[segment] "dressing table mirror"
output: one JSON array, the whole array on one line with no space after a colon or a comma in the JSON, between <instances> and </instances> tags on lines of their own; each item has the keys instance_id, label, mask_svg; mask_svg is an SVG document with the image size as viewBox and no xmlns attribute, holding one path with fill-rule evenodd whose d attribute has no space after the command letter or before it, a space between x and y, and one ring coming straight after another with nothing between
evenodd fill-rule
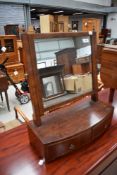
<instances>
[{"instance_id":1,"label":"dressing table mirror","mask_svg":"<svg viewBox=\"0 0 117 175\"><path fill-rule=\"evenodd\" d=\"M45 110L49 110L49 111L57 108L61 105L77 99L90 94L91 93L95 91L95 96L97 99L96 94L96 80L94 76L95 72L92 74L92 66L95 71L95 69L92 63L91 56L92 56L91 37L89 34L85 34L83 37L82 34L78 36L74 34L68 34L65 36L62 34L56 34L53 39L53 35L50 35L46 34L46 38L43 38L43 35L41 35L41 38L34 38L33 43L33 51L35 52L36 62L38 73L39 74L42 94L42 101L44 109ZM94 81L92 81L92 77L93 75L93 77ZM53 97L58 97L56 98Z\"/></svg>"},{"instance_id":2,"label":"dressing table mirror","mask_svg":"<svg viewBox=\"0 0 117 175\"><path fill-rule=\"evenodd\" d=\"M39 157L44 159L47 163L63 155L65 155L84 146L88 145L96 139L103 133L107 130L111 123L112 116L113 112L113 107L98 100L97 76L96 63L96 36L95 32L82 32L78 33L60 33L38 34L22 34L23 47L25 55L26 69L28 76L28 80L30 92L31 99L33 108L33 120L27 123L28 130L30 143L39 155ZM80 101L84 96L84 100Z\"/></svg>"}]
</instances>

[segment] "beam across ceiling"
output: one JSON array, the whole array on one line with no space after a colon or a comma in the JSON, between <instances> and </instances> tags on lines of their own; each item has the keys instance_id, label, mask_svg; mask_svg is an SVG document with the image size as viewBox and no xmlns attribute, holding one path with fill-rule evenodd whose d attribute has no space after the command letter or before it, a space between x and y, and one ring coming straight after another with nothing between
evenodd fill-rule
<instances>
[{"instance_id":1,"label":"beam across ceiling","mask_svg":"<svg viewBox=\"0 0 117 175\"><path fill-rule=\"evenodd\" d=\"M30 0L0 0L0 3L9 3L22 4L29 4L30 2Z\"/></svg>"},{"instance_id":2,"label":"beam across ceiling","mask_svg":"<svg viewBox=\"0 0 117 175\"><path fill-rule=\"evenodd\" d=\"M0 2L5 3L12 3L23 4L27 4L31 6L33 5L37 6L41 5L42 7L42 5L59 8L67 8L75 10L80 10L81 12L81 10L94 13L100 13L104 14L105 13L109 13L111 11L112 13L112 7L108 7L100 5L88 3L80 1L68 0L0 0ZM113 12L116 12L116 9L113 9Z\"/></svg>"},{"instance_id":3,"label":"beam across ceiling","mask_svg":"<svg viewBox=\"0 0 117 175\"><path fill-rule=\"evenodd\" d=\"M81 10L86 11L84 10L89 11L96 12L105 13L105 7L103 6L98 5L94 4L91 4L83 2L70 0L38 0L40 1L36 0L30 0L30 2L31 6L32 4L39 5L37 4L43 5L60 8L67 8L76 10L80 10L81 12Z\"/></svg>"},{"instance_id":4,"label":"beam across ceiling","mask_svg":"<svg viewBox=\"0 0 117 175\"><path fill-rule=\"evenodd\" d=\"M108 13L117 13L117 7L109 7L105 9L105 12Z\"/></svg>"}]
</instances>

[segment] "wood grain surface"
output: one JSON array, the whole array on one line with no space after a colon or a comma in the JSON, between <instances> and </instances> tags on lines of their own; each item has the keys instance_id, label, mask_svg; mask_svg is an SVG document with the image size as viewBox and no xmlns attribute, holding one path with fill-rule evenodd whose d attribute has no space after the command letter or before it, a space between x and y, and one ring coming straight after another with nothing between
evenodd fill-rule
<instances>
[{"instance_id":1,"label":"wood grain surface","mask_svg":"<svg viewBox=\"0 0 117 175\"><path fill-rule=\"evenodd\" d=\"M39 159L29 144L27 129L25 124L0 135L0 175L55 175L84 175L88 174L93 175L98 175L100 171L101 171L117 157L117 113L116 106L117 98L117 94L115 91L115 95L114 99L113 104L115 107L113 119L111 127L108 130L104 135L93 143L88 147L83 148L67 156L57 159L57 160L46 165L39 165ZM108 101L108 98L109 92L107 89L106 91L102 91L99 96L100 99L104 101Z\"/></svg>"}]
</instances>

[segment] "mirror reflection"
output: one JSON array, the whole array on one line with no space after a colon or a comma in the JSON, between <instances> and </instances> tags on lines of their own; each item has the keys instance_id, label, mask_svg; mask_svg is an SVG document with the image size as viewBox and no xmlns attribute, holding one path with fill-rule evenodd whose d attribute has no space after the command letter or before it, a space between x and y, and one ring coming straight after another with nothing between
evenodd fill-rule
<instances>
[{"instance_id":1,"label":"mirror reflection","mask_svg":"<svg viewBox=\"0 0 117 175\"><path fill-rule=\"evenodd\" d=\"M60 77L56 75L54 76L46 77L42 79L44 90L44 96L45 98L54 96L55 95L60 94L62 90L61 87L61 83L59 78Z\"/></svg>"},{"instance_id":2,"label":"mirror reflection","mask_svg":"<svg viewBox=\"0 0 117 175\"><path fill-rule=\"evenodd\" d=\"M89 36L85 36L81 37L71 37L57 38L39 39L35 39L35 47L37 63L37 67L39 70L44 68L57 66L59 65L63 65L63 71L62 69L59 73L63 76L62 77L61 79L58 74L52 74L52 76L48 75L48 71L44 71L47 73L46 74L43 78L41 75L42 81L42 87L44 92L43 95L45 99L49 97L57 96L58 94L62 94L63 90L66 94L71 94L73 97L75 93L77 97L78 96L82 95L92 91L92 73L91 52L91 47L90 38ZM65 87L61 89L61 87Z\"/></svg>"}]
</instances>

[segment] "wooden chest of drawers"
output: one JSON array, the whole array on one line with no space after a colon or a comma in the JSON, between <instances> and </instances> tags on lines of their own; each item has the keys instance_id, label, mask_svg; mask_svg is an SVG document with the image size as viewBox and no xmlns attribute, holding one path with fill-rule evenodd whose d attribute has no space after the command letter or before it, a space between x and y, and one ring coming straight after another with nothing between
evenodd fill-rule
<instances>
[{"instance_id":1,"label":"wooden chest of drawers","mask_svg":"<svg viewBox=\"0 0 117 175\"><path fill-rule=\"evenodd\" d=\"M117 89L117 49L104 48L102 54L101 69L100 73L102 82L103 82L105 87L107 87Z\"/></svg>"},{"instance_id":2,"label":"wooden chest of drawers","mask_svg":"<svg viewBox=\"0 0 117 175\"><path fill-rule=\"evenodd\" d=\"M85 63L81 64L74 64L72 65L73 73L74 74L84 74L90 72L91 72L91 67L90 63Z\"/></svg>"},{"instance_id":3,"label":"wooden chest of drawers","mask_svg":"<svg viewBox=\"0 0 117 175\"><path fill-rule=\"evenodd\" d=\"M68 49L64 49L60 51L56 52L57 64L61 64L64 65L64 74L72 74L72 64L75 64L76 63L75 59L76 57L76 49L74 48L66 48Z\"/></svg>"},{"instance_id":4,"label":"wooden chest of drawers","mask_svg":"<svg viewBox=\"0 0 117 175\"><path fill-rule=\"evenodd\" d=\"M8 65L6 66L7 70L8 73L14 82L14 83L18 83L23 80L24 80L25 76L24 75L24 67L22 63L17 63L19 64Z\"/></svg>"},{"instance_id":5,"label":"wooden chest of drawers","mask_svg":"<svg viewBox=\"0 0 117 175\"><path fill-rule=\"evenodd\" d=\"M31 144L37 152L39 154L40 158L44 158L46 162L49 162L57 158L79 149L87 145L92 142L104 133L109 127L111 123L113 112L113 107L110 105L100 102L93 102L89 100L90 101L84 102L83 101L80 105L76 104L71 105L70 107L64 108L49 114L48 117L42 117L42 124L40 127L36 127L33 122L32 122L28 124L29 136L30 142Z\"/></svg>"}]
</instances>

